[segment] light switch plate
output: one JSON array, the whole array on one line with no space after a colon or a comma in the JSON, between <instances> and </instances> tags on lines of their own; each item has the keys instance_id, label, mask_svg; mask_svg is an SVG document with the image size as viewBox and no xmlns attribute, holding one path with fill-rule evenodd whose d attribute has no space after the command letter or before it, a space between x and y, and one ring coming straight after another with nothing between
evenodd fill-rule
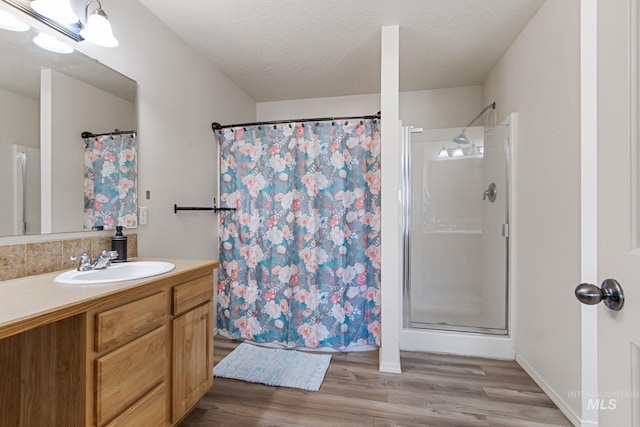
<instances>
[{"instance_id":1,"label":"light switch plate","mask_svg":"<svg viewBox=\"0 0 640 427\"><path fill-rule=\"evenodd\" d=\"M139 218L139 224L142 225L146 225L148 222L148 208L146 207L140 207Z\"/></svg>"}]
</instances>

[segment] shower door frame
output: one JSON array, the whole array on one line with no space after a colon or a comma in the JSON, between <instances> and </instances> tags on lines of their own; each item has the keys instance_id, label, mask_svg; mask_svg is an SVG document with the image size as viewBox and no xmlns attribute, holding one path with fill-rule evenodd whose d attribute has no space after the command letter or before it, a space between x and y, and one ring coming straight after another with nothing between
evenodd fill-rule
<instances>
[{"instance_id":1,"label":"shower door frame","mask_svg":"<svg viewBox=\"0 0 640 427\"><path fill-rule=\"evenodd\" d=\"M498 336L509 336L511 310L510 305L511 289L511 259L510 255L511 243L511 176L512 158L511 135L512 129L511 125L512 119L511 114L505 121L498 126L505 128L505 139L504 146L505 152L505 203L506 213L503 228L503 235L505 242L505 314L505 328L490 328L473 326L437 324L411 321L410 304L411 298L410 245L411 211L411 138L414 128L407 126L402 127L401 167L402 171L401 197L402 211L401 220L402 218L403 299L402 322L403 328L448 332L480 334ZM422 132L422 129L415 129L415 133Z\"/></svg>"}]
</instances>

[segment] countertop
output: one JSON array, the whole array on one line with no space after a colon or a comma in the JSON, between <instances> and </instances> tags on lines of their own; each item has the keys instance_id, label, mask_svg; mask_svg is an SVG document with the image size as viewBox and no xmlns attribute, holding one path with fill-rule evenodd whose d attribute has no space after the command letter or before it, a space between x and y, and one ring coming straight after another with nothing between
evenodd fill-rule
<instances>
[{"instance_id":1,"label":"countertop","mask_svg":"<svg viewBox=\"0 0 640 427\"><path fill-rule=\"evenodd\" d=\"M54 279L61 271L5 281L0 281L0 339L4 338L40 325L56 321L85 311L94 306L102 303L111 296L120 294L124 292L135 292L154 282L192 270L204 268L209 269L213 272L219 265L218 261L204 260L135 258L130 261L164 261L172 263L176 266L174 270L160 275L134 280L111 283L86 285L66 285L57 283Z\"/></svg>"}]
</instances>

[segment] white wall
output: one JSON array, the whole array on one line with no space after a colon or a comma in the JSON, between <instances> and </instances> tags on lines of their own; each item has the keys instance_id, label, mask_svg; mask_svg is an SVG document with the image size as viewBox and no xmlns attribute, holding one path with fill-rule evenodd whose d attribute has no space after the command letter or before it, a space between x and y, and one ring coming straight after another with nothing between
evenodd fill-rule
<instances>
[{"instance_id":1,"label":"white wall","mask_svg":"<svg viewBox=\"0 0 640 427\"><path fill-rule=\"evenodd\" d=\"M0 88L0 194L13 196L14 190L14 159L12 153L12 144L34 147L39 147L39 100L32 99ZM0 236L14 234L14 207L12 203L1 203L0 208Z\"/></svg>"},{"instance_id":2,"label":"white wall","mask_svg":"<svg viewBox=\"0 0 640 427\"><path fill-rule=\"evenodd\" d=\"M261 102L256 104L257 121L266 121L311 118L366 115L372 115L380 111L380 94L370 94L366 95L361 95L319 98L291 100L285 101Z\"/></svg>"},{"instance_id":3,"label":"white wall","mask_svg":"<svg viewBox=\"0 0 640 427\"><path fill-rule=\"evenodd\" d=\"M20 95L0 88L0 128L2 132L0 135L0 144L16 144L39 148L39 100Z\"/></svg>"},{"instance_id":4,"label":"white wall","mask_svg":"<svg viewBox=\"0 0 640 427\"><path fill-rule=\"evenodd\" d=\"M516 358L574 422L580 411L581 399L568 399L568 391L581 391L580 376L580 306L572 294L580 279L580 146L579 33L580 0L547 0L510 49L488 76L483 88L484 102L496 101L500 121L511 112L518 111L518 127L517 144L514 148L515 213L517 224L514 233L517 241L515 267L516 309L515 316Z\"/></svg>"},{"instance_id":5,"label":"white wall","mask_svg":"<svg viewBox=\"0 0 640 427\"><path fill-rule=\"evenodd\" d=\"M173 214L173 204L201 206L211 206L217 190L217 143L211 129L211 122L229 123L255 120L255 102L197 53L190 48L138 2L129 0L111 0L104 6L120 44L117 48L103 48L85 43L72 43L75 48L138 82L139 194L139 205L149 207L149 224L138 228L138 247L140 256L217 259L217 216L207 212ZM0 238L0 244L14 243L27 240L15 238ZM151 200L145 200L145 190L151 190Z\"/></svg>"},{"instance_id":6,"label":"white wall","mask_svg":"<svg viewBox=\"0 0 640 427\"><path fill-rule=\"evenodd\" d=\"M466 86L450 88L407 92L400 92L400 117L405 126L423 127L425 129L433 129L457 127L464 127L482 110L481 97L481 86ZM479 120L474 124L481 125L483 121Z\"/></svg>"},{"instance_id":7,"label":"white wall","mask_svg":"<svg viewBox=\"0 0 640 427\"><path fill-rule=\"evenodd\" d=\"M43 162L50 166L43 169L41 189L42 193L43 225L50 221L43 230L52 233L74 230L81 231L84 223L84 145L81 136L81 132L104 133L115 129L126 130L135 130L136 125L134 104L54 70L42 70L41 75L41 118L50 126L42 126L41 134Z\"/></svg>"},{"instance_id":8,"label":"white wall","mask_svg":"<svg viewBox=\"0 0 640 427\"><path fill-rule=\"evenodd\" d=\"M463 127L478 114L482 107L481 102L481 86L467 86L457 88L404 92L400 93L399 102L400 118L405 126L422 127L426 129L432 129L454 127ZM256 103L257 120L261 121L340 116L372 115L380 111L380 94L375 94L293 100L286 101L264 102Z\"/></svg>"}]
</instances>

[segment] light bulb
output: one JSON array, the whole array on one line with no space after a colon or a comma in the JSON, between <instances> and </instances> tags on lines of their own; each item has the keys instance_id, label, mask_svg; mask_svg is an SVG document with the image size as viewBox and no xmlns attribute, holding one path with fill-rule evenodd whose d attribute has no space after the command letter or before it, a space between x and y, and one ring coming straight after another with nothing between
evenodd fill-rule
<instances>
[{"instance_id":1,"label":"light bulb","mask_svg":"<svg viewBox=\"0 0 640 427\"><path fill-rule=\"evenodd\" d=\"M40 33L35 37L33 38L33 42L40 47L46 50L56 53L65 54L71 53L75 50L64 43L49 35L44 33Z\"/></svg>"},{"instance_id":2,"label":"light bulb","mask_svg":"<svg viewBox=\"0 0 640 427\"><path fill-rule=\"evenodd\" d=\"M447 150L444 145L443 146L439 153L438 158L448 158L449 156L449 152L448 154Z\"/></svg>"},{"instance_id":3,"label":"light bulb","mask_svg":"<svg viewBox=\"0 0 640 427\"><path fill-rule=\"evenodd\" d=\"M84 27L80 32L80 35L86 40L97 45L105 47L116 47L119 43L113 35L111 27L106 15L102 9L98 9L91 15L90 15Z\"/></svg>"},{"instance_id":4,"label":"light bulb","mask_svg":"<svg viewBox=\"0 0 640 427\"><path fill-rule=\"evenodd\" d=\"M21 21L12 15L0 9L0 28L2 28L11 31L22 32L27 31L31 28L29 25Z\"/></svg>"}]
</instances>

